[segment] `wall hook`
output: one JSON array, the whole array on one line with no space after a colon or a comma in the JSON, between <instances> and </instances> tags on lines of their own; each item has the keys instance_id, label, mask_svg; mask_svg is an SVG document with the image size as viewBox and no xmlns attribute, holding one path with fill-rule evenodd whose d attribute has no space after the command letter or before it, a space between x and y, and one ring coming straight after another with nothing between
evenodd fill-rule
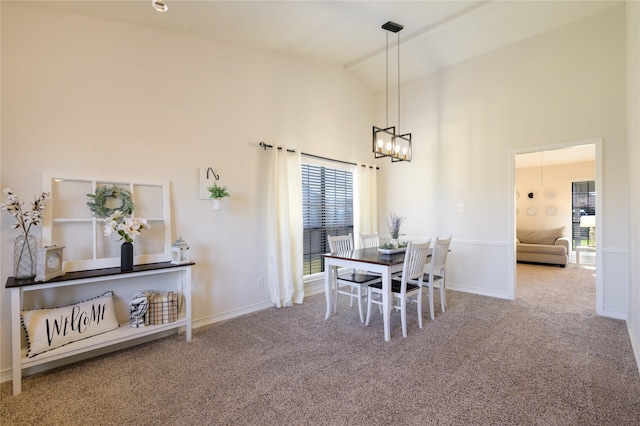
<instances>
[{"instance_id":1,"label":"wall hook","mask_svg":"<svg viewBox=\"0 0 640 426\"><path fill-rule=\"evenodd\" d=\"M214 171L211 167L208 167L206 173L206 177L208 181L209 177L209 172L211 172L211 173L216 180L218 180L220 179L219 175L216 175Z\"/></svg>"}]
</instances>

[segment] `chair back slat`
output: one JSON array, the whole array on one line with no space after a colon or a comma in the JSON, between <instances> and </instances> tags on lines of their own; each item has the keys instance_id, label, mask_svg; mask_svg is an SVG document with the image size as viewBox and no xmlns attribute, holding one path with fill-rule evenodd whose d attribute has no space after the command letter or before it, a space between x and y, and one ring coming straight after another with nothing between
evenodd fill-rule
<instances>
[{"instance_id":1,"label":"chair back slat","mask_svg":"<svg viewBox=\"0 0 640 426\"><path fill-rule=\"evenodd\" d=\"M367 235L360 234L361 244L362 244L362 248L376 248L380 246L379 241L379 237L377 233L373 233L375 234L365 234Z\"/></svg>"},{"instance_id":2,"label":"chair back slat","mask_svg":"<svg viewBox=\"0 0 640 426\"><path fill-rule=\"evenodd\" d=\"M332 235L327 236L330 249L332 253L347 251L353 251L353 241L351 233L347 235L343 236L330 236Z\"/></svg>"},{"instance_id":3,"label":"chair back slat","mask_svg":"<svg viewBox=\"0 0 640 426\"><path fill-rule=\"evenodd\" d=\"M421 286L423 272L427 259L430 245L430 241L423 243L419 243L409 242L406 251L404 261L401 282L401 293L406 293L407 281L410 280L418 279Z\"/></svg>"},{"instance_id":4,"label":"chair back slat","mask_svg":"<svg viewBox=\"0 0 640 426\"><path fill-rule=\"evenodd\" d=\"M443 269L446 265L447 255L448 254L451 241L451 236L445 239L435 238L433 240L433 251L431 261L431 266L434 271L439 271Z\"/></svg>"}]
</instances>

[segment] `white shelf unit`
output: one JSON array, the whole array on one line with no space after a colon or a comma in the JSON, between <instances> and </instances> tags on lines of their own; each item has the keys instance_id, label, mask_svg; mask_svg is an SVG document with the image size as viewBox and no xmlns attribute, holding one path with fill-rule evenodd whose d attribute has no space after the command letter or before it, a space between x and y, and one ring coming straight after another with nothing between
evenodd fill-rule
<instances>
[{"instance_id":1,"label":"white shelf unit","mask_svg":"<svg viewBox=\"0 0 640 426\"><path fill-rule=\"evenodd\" d=\"M153 264L135 265L133 271L121 272L119 268L111 268L86 271L71 272L47 282L41 283L36 283L32 280L19 282L10 276L5 287L11 290L12 363L13 385L13 395L21 393L22 369L31 367L125 342L165 331L184 328L187 342L191 340L192 333L191 314L191 268L195 263L178 265L167 262ZM178 289L183 294L185 309L180 315L177 321L158 325L150 325L139 328L131 328L128 323L122 323L118 329L75 342L38 355L32 358L26 358L27 347L22 347L21 311L25 292L92 284L106 281L123 280L150 275L164 274L177 273L178 277L177 283Z\"/></svg>"}]
</instances>

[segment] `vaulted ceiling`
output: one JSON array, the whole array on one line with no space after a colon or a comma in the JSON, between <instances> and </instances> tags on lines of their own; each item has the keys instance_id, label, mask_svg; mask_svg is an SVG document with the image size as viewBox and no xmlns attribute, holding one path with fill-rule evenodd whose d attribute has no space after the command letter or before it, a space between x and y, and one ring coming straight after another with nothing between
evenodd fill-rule
<instances>
[{"instance_id":1,"label":"vaulted ceiling","mask_svg":"<svg viewBox=\"0 0 640 426\"><path fill-rule=\"evenodd\" d=\"M161 14L151 7L151 0L115 0L89 1L46 1L29 3L59 10L159 29L227 41L340 65L360 79L373 91L383 90L386 82L386 38L389 34L390 51L389 85L396 82L397 35L381 29L381 25L390 20L405 26L400 33L400 80L407 81L499 48L510 45L620 5L620 1L339 1L210 1L164 0L170 10Z\"/></svg>"}]
</instances>

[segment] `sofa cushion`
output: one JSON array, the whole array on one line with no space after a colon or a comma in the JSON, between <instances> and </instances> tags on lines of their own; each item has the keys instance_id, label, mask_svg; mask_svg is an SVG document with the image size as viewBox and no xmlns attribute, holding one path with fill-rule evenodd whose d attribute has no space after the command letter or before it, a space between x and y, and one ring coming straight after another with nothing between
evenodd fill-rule
<instances>
[{"instance_id":1,"label":"sofa cushion","mask_svg":"<svg viewBox=\"0 0 640 426\"><path fill-rule=\"evenodd\" d=\"M565 227L554 228L539 230L517 229L516 238L523 244L538 244L553 245L557 239L563 237Z\"/></svg>"},{"instance_id":2,"label":"sofa cushion","mask_svg":"<svg viewBox=\"0 0 640 426\"><path fill-rule=\"evenodd\" d=\"M543 254L554 255L566 255L567 253L565 246L561 245L554 245L532 244L519 244L517 247L518 254L529 253Z\"/></svg>"}]
</instances>

